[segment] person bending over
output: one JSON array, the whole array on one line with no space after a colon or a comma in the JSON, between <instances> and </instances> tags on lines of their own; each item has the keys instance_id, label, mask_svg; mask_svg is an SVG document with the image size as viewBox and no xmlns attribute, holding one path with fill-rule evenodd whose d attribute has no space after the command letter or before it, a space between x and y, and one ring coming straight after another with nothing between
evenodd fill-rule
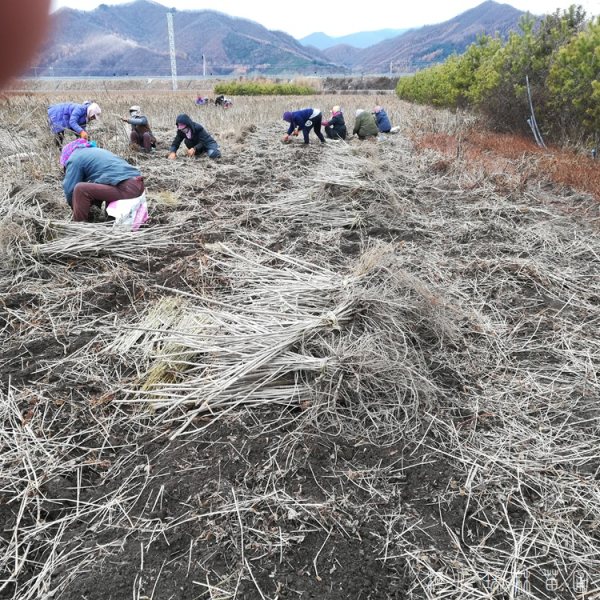
<instances>
[{"instance_id":1,"label":"person bending over","mask_svg":"<svg viewBox=\"0 0 600 600\"><path fill-rule=\"evenodd\" d=\"M87 101L82 104L72 103L62 103L51 105L48 109L48 119L51 130L55 135L55 140L58 146L61 146L64 140L64 134L65 130L70 130L80 137L87 139L88 134L85 128L89 122L98 118L101 113L99 105L95 102Z\"/></svg>"},{"instance_id":2,"label":"person bending over","mask_svg":"<svg viewBox=\"0 0 600 600\"><path fill-rule=\"evenodd\" d=\"M354 123L353 134L358 136L361 140L377 138L379 132L375 118L373 114L362 109L358 109L356 112L355 125Z\"/></svg>"},{"instance_id":3,"label":"person bending over","mask_svg":"<svg viewBox=\"0 0 600 600\"><path fill-rule=\"evenodd\" d=\"M83 139L78 139L64 146L61 154L60 161L65 173L63 184L63 188L66 199L73 212L73 220L77 222L89 221L91 206L101 207L103 202L107 205L114 200L132 199L141 196L144 191L144 183L140 171L121 158L107 150L95 147L94 143Z\"/></svg>"},{"instance_id":4,"label":"person bending over","mask_svg":"<svg viewBox=\"0 0 600 600\"><path fill-rule=\"evenodd\" d=\"M284 136L283 141L288 143L290 135L295 134L299 131L302 131L305 145L309 144L309 132L312 129L321 142L325 144L325 138L321 132L322 118L322 114L319 109L307 108L292 112L286 111L283 115L283 120L289 123L289 127L287 132Z\"/></svg>"}]
</instances>

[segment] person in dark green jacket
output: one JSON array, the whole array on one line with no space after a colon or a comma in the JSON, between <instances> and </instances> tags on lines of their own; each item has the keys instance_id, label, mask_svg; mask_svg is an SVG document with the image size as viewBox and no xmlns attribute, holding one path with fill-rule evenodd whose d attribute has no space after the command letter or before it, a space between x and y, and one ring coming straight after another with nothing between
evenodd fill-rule
<instances>
[{"instance_id":1,"label":"person in dark green jacket","mask_svg":"<svg viewBox=\"0 0 600 600\"><path fill-rule=\"evenodd\" d=\"M373 114L362 109L358 109L356 112L356 117L353 130L353 134L358 136L360 140L376 138L378 136L379 132L375 118Z\"/></svg>"}]
</instances>

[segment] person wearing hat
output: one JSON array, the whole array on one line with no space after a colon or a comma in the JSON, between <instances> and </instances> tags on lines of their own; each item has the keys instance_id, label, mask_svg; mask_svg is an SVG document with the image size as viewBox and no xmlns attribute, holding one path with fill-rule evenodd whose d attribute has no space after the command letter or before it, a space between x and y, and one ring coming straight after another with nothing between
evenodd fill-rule
<instances>
[{"instance_id":1,"label":"person wearing hat","mask_svg":"<svg viewBox=\"0 0 600 600\"><path fill-rule=\"evenodd\" d=\"M363 140L368 139L374 139L378 137L379 132L375 118L373 114L362 109L358 109L356 112L356 117L352 135L358 135L359 139Z\"/></svg>"},{"instance_id":2,"label":"person wearing hat","mask_svg":"<svg viewBox=\"0 0 600 600\"><path fill-rule=\"evenodd\" d=\"M147 117L142 114L140 106L134 105L129 108L129 117L122 117L122 121L126 122L131 125L130 142L133 147L141 148L144 152L149 153L156 147L156 139L152 133Z\"/></svg>"},{"instance_id":3,"label":"person wearing hat","mask_svg":"<svg viewBox=\"0 0 600 600\"><path fill-rule=\"evenodd\" d=\"M283 136L283 141L287 143L290 135L298 135L299 130L303 132L304 144L309 145L309 132L312 129L322 143L325 143L325 138L321 132L322 120L322 114L319 109L307 108L292 112L286 111L283 115L283 120L289 123L289 127L287 133Z\"/></svg>"},{"instance_id":4,"label":"person wearing hat","mask_svg":"<svg viewBox=\"0 0 600 600\"><path fill-rule=\"evenodd\" d=\"M338 140L345 140L347 135L347 131L343 114L340 107L336 105L331 109L331 118L327 121L322 122L326 134L328 138Z\"/></svg>"},{"instance_id":5,"label":"person wearing hat","mask_svg":"<svg viewBox=\"0 0 600 600\"><path fill-rule=\"evenodd\" d=\"M104 201L108 206L111 201L137 198L144 193L144 183L140 171L121 158L115 155L107 150L95 147L95 143L80 138L66 145L61 152L60 163L64 170L63 190L67 201L73 212L73 220L77 222L84 222L89 221L91 209L93 205L100 207Z\"/></svg>"},{"instance_id":6,"label":"person wearing hat","mask_svg":"<svg viewBox=\"0 0 600 600\"><path fill-rule=\"evenodd\" d=\"M167 157L172 160L176 160L176 154L183 141L187 149L187 155L191 157L198 157L206 151L209 158L216 159L221 157L220 149L217 143L214 139L201 124L195 122L186 114L179 114L176 119L177 133L171 145L169 153Z\"/></svg>"},{"instance_id":7,"label":"person wearing hat","mask_svg":"<svg viewBox=\"0 0 600 600\"><path fill-rule=\"evenodd\" d=\"M98 103L87 101L82 104L70 103L62 103L51 105L48 109L48 119L51 130L55 135L55 140L58 146L63 144L65 130L70 130L80 137L86 139L88 138L88 134L85 128L90 121L100 118L101 110Z\"/></svg>"},{"instance_id":8,"label":"person wearing hat","mask_svg":"<svg viewBox=\"0 0 600 600\"><path fill-rule=\"evenodd\" d=\"M379 132L384 133L390 133L392 129L391 123L387 114L383 107L379 106L375 106L373 110Z\"/></svg>"}]
</instances>

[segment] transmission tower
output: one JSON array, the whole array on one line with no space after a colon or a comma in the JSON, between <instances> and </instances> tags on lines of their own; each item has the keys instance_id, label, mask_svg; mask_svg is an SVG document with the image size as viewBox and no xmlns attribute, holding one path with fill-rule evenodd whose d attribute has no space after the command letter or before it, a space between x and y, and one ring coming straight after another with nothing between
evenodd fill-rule
<instances>
[{"instance_id":1,"label":"transmission tower","mask_svg":"<svg viewBox=\"0 0 600 600\"><path fill-rule=\"evenodd\" d=\"M175 44L173 22L173 17L172 12L167 12L167 20L169 40L170 61L171 65L172 85L173 92L177 90L177 72L176 63Z\"/></svg>"}]
</instances>

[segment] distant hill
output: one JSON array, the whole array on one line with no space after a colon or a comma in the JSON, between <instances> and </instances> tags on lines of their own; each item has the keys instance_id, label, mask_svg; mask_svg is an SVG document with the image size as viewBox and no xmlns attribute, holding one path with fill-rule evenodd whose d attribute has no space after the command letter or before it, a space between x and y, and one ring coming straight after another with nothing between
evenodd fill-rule
<instances>
[{"instance_id":1,"label":"distant hill","mask_svg":"<svg viewBox=\"0 0 600 600\"><path fill-rule=\"evenodd\" d=\"M70 76L157 76L170 74L169 48L166 15L170 9L152 0L137 0L131 3L110 6L102 4L92 12L63 8L52 15L52 34L41 53L34 72L39 75ZM308 74L333 72L338 73L342 70L316 49L307 48L291 36L283 32L269 30L255 22L214 11L175 11L173 17L176 45L178 75L203 75L203 55L205 55L207 74L244 74L250 71L269 74L290 73Z\"/></svg>"},{"instance_id":2,"label":"distant hill","mask_svg":"<svg viewBox=\"0 0 600 600\"><path fill-rule=\"evenodd\" d=\"M387 39L393 38L405 33L409 29L383 29L378 31L360 32L338 37L333 37L321 32L311 34L299 40L303 45L313 47L322 50L341 45L363 49L376 44Z\"/></svg>"},{"instance_id":3,"label":"distant hill","mask_svg":"<svg viewBox=\"0 0 600 600\"><path fill-rule=\"evenodd\" d=\"M334 46L323 51L323 53L331 62L350 67L355 64L356 58L361 54L361 50L353 46L345 44L339 44L341 45Z\"/></svg>"},{"instance_id":4,"label":"distant hill","mask_svg":"<svg viewBox=\"0 0 600 600\"><path fill-rule=\"evenodd\" d=\"M372 32L363 32L337 38L316 34L302 39L313 44L307 47L285 32L269 30L254 21L233 17L217 11L203 10L173 12L178 76L202 76L204 56L207 75L243 75L247 74L284 75L294 74L343 75L351 72L372 73L408 72L443 61L454 52L461 53L482 33L504 35L516 29L523 13L509 5L488 1L448 21L414 30L388 29ZM64 8L52 14L52 34L40 53L37 64L30 74L61 77L118 76L170 76L170 60L166 16L170 9L152 0L136 0L127 4L101 5L91 12ZM393 32L404 32L361 49L370 37L387 35ZM317 46L325 44L326 38L337 43L321 51Z\"/></svg>"},{"instance_id":5,"label":"distant hill","mask_svg":"<svg viewBox=\"0 0 600 600\"><path fill-rule=\"evenodd\" d=\"M445 22L416 29L362 50L357 53L348 53L346 60L335 49L328 49L323 52L325 56L357 71L372 73L390 72L390 65L394 73L411 72L443 61L455 52L460 54L482 34L499 35L505 38L510 31L517 30L521 18L525 13L507 4L502 4L489 0Z\"/></svg>"}]
</instances>

